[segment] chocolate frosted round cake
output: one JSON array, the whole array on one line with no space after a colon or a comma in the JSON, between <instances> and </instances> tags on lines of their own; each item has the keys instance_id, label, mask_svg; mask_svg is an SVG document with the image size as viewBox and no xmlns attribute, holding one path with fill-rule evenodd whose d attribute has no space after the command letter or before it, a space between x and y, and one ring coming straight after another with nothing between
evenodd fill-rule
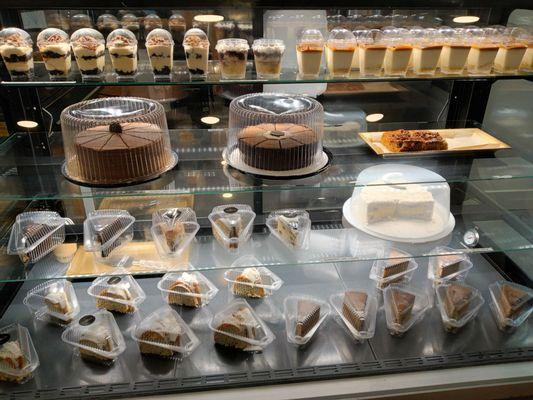
<instances>
[{"instance_id":1,"label":"chocolate frosted round cake","mask_svg":"<svg viewBox=\"0 0 533 400\"><path fill-rule=\"evenodd\" d=\"M163 106L151 100L134 98L110 98L93 100L76 104L64 110L61 118L66 161L65 172L68 177L79 182L96 185L110 185L135 183L155 178L175 165L175 160L170 147L170 143Z\"/></svg>"},{"instance_id":2,"label":"chocolate frosted round cake","mask_svg":"<svg viewBox=\"0 0 533 400\"><path fill-rule=\"evenodd\" d=\"M311 164L318 145L318 138L314 131L305 125L285 123L271 124L266 123L248 127L240 131L238 135L238 147L243 155L245 163L256 168L268 170L287 170L303 168Z\"/></svg>"}]
</instances>

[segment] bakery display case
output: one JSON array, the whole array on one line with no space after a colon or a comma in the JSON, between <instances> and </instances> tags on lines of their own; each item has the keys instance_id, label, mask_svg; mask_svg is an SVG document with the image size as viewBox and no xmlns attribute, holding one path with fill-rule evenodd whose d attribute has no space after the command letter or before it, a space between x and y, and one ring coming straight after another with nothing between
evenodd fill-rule
<instances>
[{"instance_id":1,"label":"bakery display case","mask_svg":"<svg viewBox=\"0 0 533 400\"><path fill-rule=\"evenodd\" d=\"M179 6L94 1L90 9L75 0L61 0L52 7L45 2L21 0L22 4L0 7L0 152L0 399L119 398L204 391L211 389L255 390L273 398L272 385L294 383L306 397L336 397L325 388L311 394L311 385L379 377L409 381L408 374L436 373L437 381L424 381L410 393L442 391L441 380L455 371L527 369L533 364L533 230L533 162L529 131L533 90L531 5L519 0L502 5L492 0L482 6L469 0L454 4L432 0L422 10L416 1L362 2L357 9L313 0L307 5L261 1L237 6L225 0ZM494 385L465 372L465 383L445 389L467 391ZM377 384L366 395L385 395ZM502 379L497 385L508 388L517 381ZM357 383L344 395L357 397ZM518 394L532 397L531 384Z\"/></svg>"}]
</instances>

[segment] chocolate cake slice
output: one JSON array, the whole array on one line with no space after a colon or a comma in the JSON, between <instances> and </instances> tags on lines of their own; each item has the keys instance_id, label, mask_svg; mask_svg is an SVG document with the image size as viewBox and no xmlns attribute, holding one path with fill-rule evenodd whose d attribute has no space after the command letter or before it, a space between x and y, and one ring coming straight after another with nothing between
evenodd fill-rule
<instances>
[{"instance_id":1,"label":"chocolate cake slice","mask_svg":"<svg viewBox=\"0 0 533 400\"><path fill-rule=\"evenodd\" d=\"M123 232L128 227L129 219L125 218L118 217L111 221L107 224L103 226L100 230L96 232L96 237L98 242L103 245L112 240L114 236ZM109 256L111 252L122 244L122 241L120 237L114 239L110 246L105 249L102 249L101 256L105 258Z\"/></svg>"},{"instance_id":2,"label":"chocolate cake slice","mask_svg":"<svg viewBox=\"0 0 533 400\"><path fill-rule=\"evenodd\" d=\"M444 255L438 256L438 267L436 273L437 277L442 278L446 277L452 274L456 273L460 270L463 259L460 255L450 254L448 255Z\"/></svg>"},{"instance_id":3,"label":"chocolate cake slice","mask_svg":"<svg viewBox=\"0 0 533 400\"><path fill-rule=\"evenodd\" d=\"M343 304L343 315L351 324L358 332L363 329L365 322L366 315L365 311L368 298L367 294L363 292L351 291L347 291L345 294Z\"/></svg>"},{"instance_id":4,"label":"chocolate cake slice","mask_svg":"<svg viewBox=\"0 0 533 400\"><path fill-rule=\"evenodd\" d=\"M456 283L452 283L446 288L446 292L444 306L447 314L449 318L457 320L462 318L466 313L468 311L470 302L472 298L473 289Z\"/></svg>"},{"instance_id":5,"label":"chocolate cake slice","mask_svg":"<svg viewBox=\"0 0 533 400\"><path fill-rule=\"evenodd\" d=\"M54 241L51 234L57 228L46 224L36 223L32 223L23 228L23 235L21 240L24 245L28 248L38 243L36 247L29 251L20 255L21 260L25 263L29 263L37 260L47 253L51 251L54 244Z\"/></svg>"},{"instance_id":6,"label":"chocolate cake slice","mask_svg":"<svg viewBox=\"0 0 533 400\"><path fill-rule=\"evenodd\" d=\"M507 318L513 318L520 314L522 310L526 308L533 303L533 296L532 296L524 290L514 286L507 284L503 284L501 288L500 304L504 315Z\"/></svg>"},{"instance_id":7,"label":"chocolate cake slice","mask_svg":"<svg viewBox=\"0 0 533 400\"><path fill-rule=\"evenodd\" d=\"M320 318L320 305L310 300L298 300L297 305L296 325L295 330L295 335L299 337L304 337L318 322Z\"/></svg>"},{"instance_id":8,"label":"chocolate cake slice","mask_svg":"<svg viewBox=\"0 0 533 400\"><path fill-rule=\"evenodd\" d=\"M398 324L403 324L408 321L411 317L416 297L416 296L411 293L404 291L400 289L394 288L392 291L392 303L391 305L393 313L394 318L394 322Z\"/></svg>"},{"instance_id":9,"label":"chocolate cake slice","mask_svg":"<svg viewBox=\"0 0 533 400\"><path fill-rule=\"evenodd\" d=\"M385 278L404 273L408 269L409 265L409 259L405 258L405 254L394 249L391 249L389 253L389 260L387 260L383 269L383 273L382 278Z\"/></svg>"}]
</instances>

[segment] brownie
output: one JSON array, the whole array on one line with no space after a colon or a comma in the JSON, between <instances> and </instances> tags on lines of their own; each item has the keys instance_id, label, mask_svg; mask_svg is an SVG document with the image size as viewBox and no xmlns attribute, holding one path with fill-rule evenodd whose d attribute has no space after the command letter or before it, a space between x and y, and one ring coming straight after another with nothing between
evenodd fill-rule
<instances>
[{"instance_id":1,"label":"brownie","mask_svg":"<svg viewBox=\"0 0 533 400\"><path fill-rule=\"evenodd\" d=\"M383 132L381 139L381 143L389 150L393 152L402 152L440 150L445 150L448 148L447 143L438 132L424 131L412 131L400 129L401 130Z\"/></svg>"},{"instance_id":2,"label":"brownie","mask_svg":"<svg viewBox=\"0 0 533 400\"><path fill-rule=\"evenodd\" d=\"M239 132L238 137L238 147L246 164L259 169L278 171L290 170L304 168L312 164L319 145L319 138L317 134L307 126L287 123L279 123L277 124L261 124L247 127Z\"/></svg>"}]
</instances>

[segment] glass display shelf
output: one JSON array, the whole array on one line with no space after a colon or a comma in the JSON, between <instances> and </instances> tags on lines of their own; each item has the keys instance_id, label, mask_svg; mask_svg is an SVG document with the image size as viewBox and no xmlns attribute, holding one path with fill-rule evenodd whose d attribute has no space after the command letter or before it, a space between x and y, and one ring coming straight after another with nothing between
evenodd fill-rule
<instances>
[{"instance_id":1,"label":"glass display shelf","mask_svg":"<svg viewBox=\"0 0 533 400\"><path fill-rule=\"evenodd\" d=\"M490 152L485 151L424 157L417 155L398 158L385 158L376 155L359 137L354 128L343 129L343 124L325 127L324 147L329 150L332 156L329 166L323 171L315 175L300 179L287 180L281 179L266 179L242 173L228 165L222 157L226 144L226 133L225 129L207 130L172 130L170 134L172 146L178 155L178 166L152 182L130 186L107 188L83 187L69 181L61 174L64 160L61 134L56 132L46 139L51 152L51 156L38 156L33 152L42 149L43 144L36 135L24 133L14 134L0 145L0 167L3 172L0 178L0 199L10 200L63 199L94 198L132 196L151 196L181 194L203 194L244 193L293 190L341 189L353 189L358 175L365 168L382 163L414 164L438 173L449 183L526 178L533 177L533 165L528 159L521 156L520 149L507 149ZM444 122L418 122L414 123L389 123L377 124L376 130L380 131L403 128L418 129L432 129L444 127Z\"/></svg>"},{"instance_id":2,"label":"glass display shelf","mask_svg":"<svg viewBox=\"0 0 533 400\"><path fill-rule=\"evenodd\" d=\"M234 299L223 278L223 271L204 271L206 275L220 290L207 306L196 310L175 308L201 341L200 345L189 357L182 360L167 360L142 356L137 345L130 336L130 329L144 317L165 304L156 286L158 278L137 278L146 295L146 299L139 307L139 311L130 315L114 315L126 342L126 349L112 366L104 367L82 361L61 338L61 329L33 319L21 300L36 283L27 282L21 287L2 318L2 326L16 322L28 328L41 362L32 379L21 385L0 384L0 400L20 399L91 398L98 396L130 396L222 388L234 388L238 386L283 383L363 375L426 370L448 367L469 366L527 360L533 358L533 337L527 333L533 328L532 318L513 334L503 333L498 330L487 302L481 309L477 317L455 335L444 332L437 307L429 309L423 319L401 338L391 337L386 328L384 309L378 309L375 337L362 343L356 343L336 319L334 309L305 348L288 344L283 313L283 301L289 295L296 293L311 295L328 303L331 295L356 287L371 289L372 282L367 278L371 265L322 264L309 267L280 268L277 272L285 284L269 298L248 301L276 336L275 340L261 352L253 354L240 354L215 345L208 323L212 317ZM489 301L488 284L504 278L481 255L475 255L473 259L475 266L467 278L467 283L479 289L485 300ZM95 311L95 301L86 293L90 282L75 282L74 286L80 305L80 316ZM413 284L423 289L428 283L424 269L420 268L413 277Z\"/></svg>"},{"instance_id":3,"label":"glass display shelf","mask_svg":"<svg viewBox=\"0 0 533 400\"><path fill-rule=\"evenodd\" d=\"M13 87L69 87L84 86L88 87L103 86L143 86L166 85L223 85L246 84L290 84L364 82L376 82L426 80L458 80L469 81L507 79L529 79L533 76L533 72L521 71L511 74L495 73L479 75L475 74L452 75L438 72L434 75L417 75L410 71L406 75L398 76L379 75L375 76L363 76L357 71L352 71L349 77L332 76L323 69L318 77L308 78L299 77L297 68L284 68L278 79L265 79L257 77L252 61L248 63L247 72L245 78L236 80L222 79L217 61L209 61L209 73L205 79L191 79L184 61L174 61L174 68L171 78L167 80L154 80L147 57L141 50L140 58L138 66L139 72L134 80L117 80L116 76L111 71L110 61L107 62L105 77L100 81L83 81L77 67L73 69L67 81L51 81L43 62L35 62L34 78L29 81L14 81L6 80L0 82L0 86Z\"/></svg>"}]
</instances>

